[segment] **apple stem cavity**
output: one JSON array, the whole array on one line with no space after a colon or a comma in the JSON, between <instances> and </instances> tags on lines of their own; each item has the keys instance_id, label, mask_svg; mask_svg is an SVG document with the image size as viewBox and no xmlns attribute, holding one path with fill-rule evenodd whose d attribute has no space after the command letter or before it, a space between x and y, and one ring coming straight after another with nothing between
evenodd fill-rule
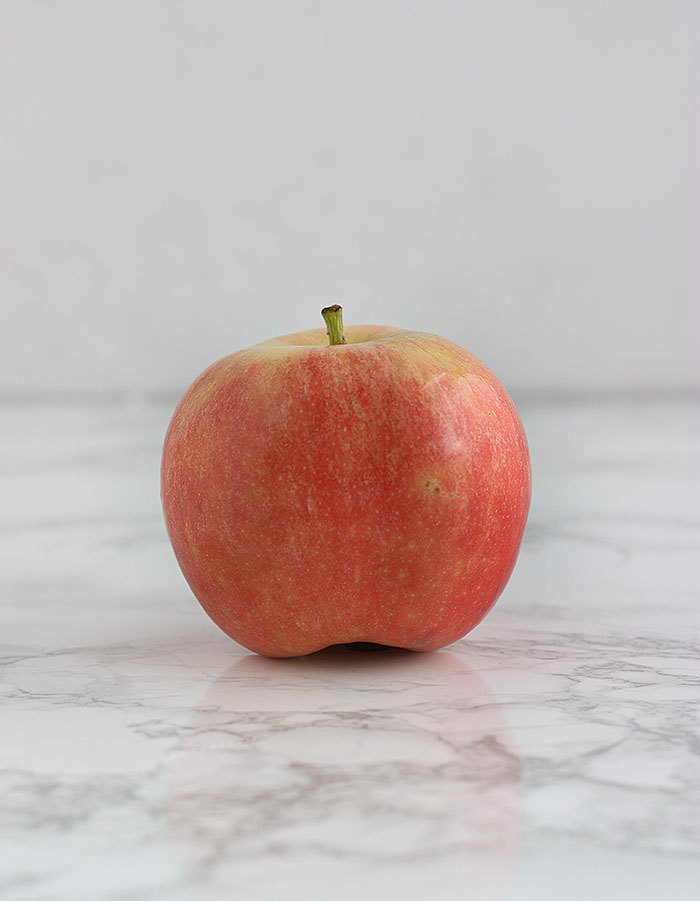
<instances>
[{"instance_id":1,"label":"apple stem cavity","mask_svg":"<svg viewBox=\"0 0 700 901\"><path fill-rule=\"evenodd\" d=\"M325 308L321 312L327 327L327 333L330 346L346 344L346 340L343 331L343 327L342 306L335 304Z\"/></svg>"}]
</instances>

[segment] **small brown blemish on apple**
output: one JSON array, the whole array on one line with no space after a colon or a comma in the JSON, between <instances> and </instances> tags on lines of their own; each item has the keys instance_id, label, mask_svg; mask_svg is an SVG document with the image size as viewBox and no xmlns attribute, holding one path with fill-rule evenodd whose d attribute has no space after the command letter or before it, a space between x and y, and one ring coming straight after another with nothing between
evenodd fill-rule
<instances>
[{"instance_id":1,"label":"small brown blemish on apple","mask_svg":"<svg viewBox=\"0 0 700 901\"><path fill-rule=\"evenodd\" d=\"M441 489L436 479L430 478L425 481L424 486L425 490L431 491L435 493L440 493Z\"/></svg>"}]
</instances>

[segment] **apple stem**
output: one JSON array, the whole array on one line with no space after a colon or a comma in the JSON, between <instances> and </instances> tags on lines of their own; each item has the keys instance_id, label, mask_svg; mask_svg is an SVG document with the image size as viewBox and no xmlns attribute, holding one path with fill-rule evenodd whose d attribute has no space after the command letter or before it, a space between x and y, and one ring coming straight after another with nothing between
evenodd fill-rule
<instances>
[{"instance_id":1,"label":"apple stem","mask_svg":"<svg viewBox=\"0 0 700 901\"><path fill-rule=\"evenodd\" d=\"M325 308L321 312L327 327L327 333L329 340L329 346L346 344L346 340L343 331L343 327L342 306L335 304Z\"/></svg>"}]
</instances>

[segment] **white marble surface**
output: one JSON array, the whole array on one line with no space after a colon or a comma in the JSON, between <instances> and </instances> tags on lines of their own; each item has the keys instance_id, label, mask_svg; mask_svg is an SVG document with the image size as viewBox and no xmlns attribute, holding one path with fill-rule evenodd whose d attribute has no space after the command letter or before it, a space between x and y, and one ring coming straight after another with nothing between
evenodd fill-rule
<instances>
[{"instance_id":1,"label":"white marble surface","mask_svg":"<svg viewBox=\"0 0 700 901\"><path fill-rule=\"evenodd\" d=\"M466 640L433 654L328 652L295 661L266 661L233 644L205 617L182 580L164 534L158 501L158 461L169 404L3 405L0 411L0 569L2 704L0 743L0 897L11 901L105 899L419 899L691 899L698 876L698 549L700 538L698 406L692 399L665 397L646 401L524 402L520 405L534 456L534 502L523 551L511 583L493 613Z\"/></svg>"}]
</instances>

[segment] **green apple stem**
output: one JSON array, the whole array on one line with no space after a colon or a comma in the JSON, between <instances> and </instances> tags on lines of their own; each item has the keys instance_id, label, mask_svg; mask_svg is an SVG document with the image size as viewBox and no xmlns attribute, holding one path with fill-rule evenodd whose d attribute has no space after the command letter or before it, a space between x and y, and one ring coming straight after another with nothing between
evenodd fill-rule
<instances>
[{"instance_id":1,"label":"green apple stem","mask_svg":"<svg viewBox=\"0 0 700 901\"><path fill-rule=\"evenodd\" d=\"M329 340L329 346L346 344L346 340L343 331L343 327L342 306L335 304L325 308L321 312L327 327L327 333Z\"/></svg>"}]
</instances>

